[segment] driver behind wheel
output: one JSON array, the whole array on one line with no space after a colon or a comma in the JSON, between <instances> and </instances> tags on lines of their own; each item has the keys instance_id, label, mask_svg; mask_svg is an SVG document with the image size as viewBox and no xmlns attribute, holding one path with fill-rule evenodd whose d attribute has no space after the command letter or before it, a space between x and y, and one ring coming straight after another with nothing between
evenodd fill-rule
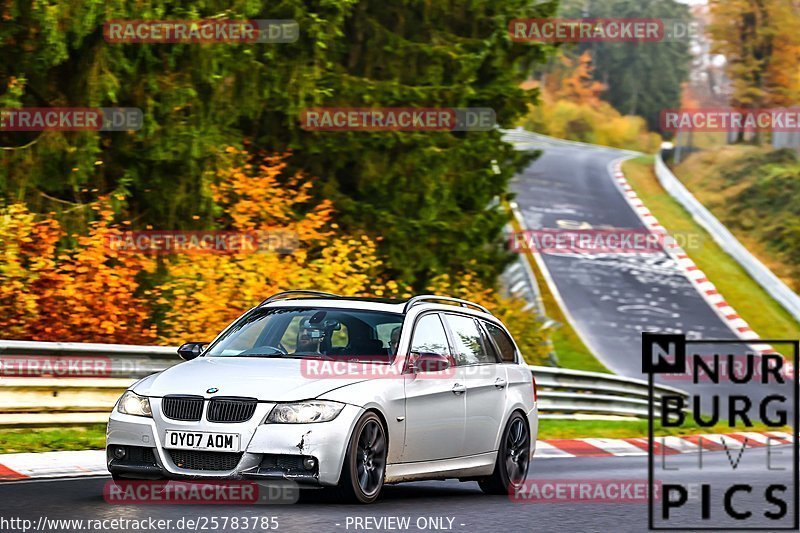
<instances>
[{"instance_id":1,"label":"driver behind wheel","mask_svg":"<svg viewBox=\"0 0 800 533\"><path fill-rule=\"evenodd\" d=\"M301 324L298 331L297 337L296 352L305 353L320 353L320 347L321 343L324 338L324 330L313 326L307 318Z\"/></svg>"}]
</instances>

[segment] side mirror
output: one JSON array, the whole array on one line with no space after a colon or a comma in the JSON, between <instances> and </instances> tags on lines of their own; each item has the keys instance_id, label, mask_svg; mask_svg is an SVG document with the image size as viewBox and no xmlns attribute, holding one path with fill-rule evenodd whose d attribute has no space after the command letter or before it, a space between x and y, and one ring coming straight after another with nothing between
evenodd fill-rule
<instances>
[{"instance_id":1,"label":"side mirror","mask_svg":"<svg viewBox=\"0 0 800 533\"><path fill-rule=\"evenodd\" d=\"M187 361L198 357L209 343L207 342L191 342L181 345L177 351L177 352L181 358Z\"/></svg>"},{"instance_id":2,"label":"side mirror","mask_svg":"<svg viewBox=\"0 0 800 533\"><path fill-rule=\"evenodd\" d=\"M447 355L429 352L411 352L412 359L410 369L412 373L427 372L437 372L447 370L451 365L451 358Z\"/></svg>"}]
</instances>

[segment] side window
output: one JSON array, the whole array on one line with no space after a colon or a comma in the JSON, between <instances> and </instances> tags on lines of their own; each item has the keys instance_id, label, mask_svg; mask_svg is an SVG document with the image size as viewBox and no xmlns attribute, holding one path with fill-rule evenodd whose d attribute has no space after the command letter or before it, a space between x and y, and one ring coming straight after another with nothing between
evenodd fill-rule
<instances>
[{"instance_id":1,"label":"side window","mask_svg":"<svg viewBox=\"0 0 800 533\"><path fill-rule=\"evenodd\" d=\"M388 322L390 323L380 324L376 326L376 333L377 337L383 344L383 348L391 348L393 339L392 336L395 329L398 329L398 334L399 332L400 325L395 322ZM396 333L394 339L396 341L398 337Z\"/></svg>"},{"instance_id":2,"label":"side window","mask_svg":"<svg viewBox=\"0 0 800 533\"><path fill-rule=\"evenodd\" d=\"M467 365L487 363L495 363L496 361L494 354L490 353L484 344L484 340L476 322L473 318L461 315L455 315L447 314L446 319L454 336L455 348L455 352L454 356L458 365Z\"/></svg>"},{"instance_id":3,"label":"side window","mask_svg":"<svg viewBox=\"0 0 800 533\"><path fill-rule=\"evenodd\" d=\"M482 320L477 320L483 345L490 357L491 362L496 363L500 362L500 357L497 349L492 341L489 337L489 335L486 329L486 322Z\"/></svg>"},{"instance_id":4,"label":"side window","mask_svg":"<svg viewBox=\"0 0 800 533\"><path fill-rule=\"evenodd\" d=\"M411 352L424 352L445 355L449 354L448 344L447 339L443 325L438 315L434 314L430 314L422 317L416 324L411 345Z\"/></svg>"},{"instance_id":5,"label":"side window","mask_svg":"<svg viewBox=\"0 0 800 533\"><path fill-rule=\"evenodd\" d=\"M500 351L500 356L503 362L515 362L515 348L513 342L503 329L491 323L484 323L487 330Z\"/></svg>"},{"instance_id":6,"label":"side window","mask_svg":"<svg viewBox=\"0 0 800 533\"><path fill-rule=\"evenodd\" d=\"M345 324L341 324L341 329L333 332L331 339L331 348L340 348L347 347L350 341L348 328Z\"/></svg>"}]
</instances>

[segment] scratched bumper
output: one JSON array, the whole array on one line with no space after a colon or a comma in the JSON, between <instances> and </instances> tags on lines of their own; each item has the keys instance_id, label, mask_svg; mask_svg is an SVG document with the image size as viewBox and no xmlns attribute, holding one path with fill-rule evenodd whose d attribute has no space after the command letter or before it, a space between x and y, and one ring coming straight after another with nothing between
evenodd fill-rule
<instances>
[{"instance_id":1,"label":"scratched bumper","mask_svg":"<svg viewBox=\"0 0 800 533\"><path fill-rule=\"evenodd\" d=\"M160 472L163 477L172 478L215 479L237 479L245 477L263 479L287 479L303 484L331 486L338 483L349 439L355 424L363 411L360 407L347 404L337 417L330 422L306 424L243 424L235 430L232 424L228 431L239 430L244 446L242 456L235 468L223 471L213 470L191 470L182 468L174 462L163 441L166 429L172 427L174 423L167 424L160 419L158 409L154 410L154 418L145 418L121 414L115 410L110 417L107 432L107 447L122 445L150 449L154 460L145 473L141 465L126 465L114 460L109 451L108 468L113 473L134 478L154 477ZM264 467L265 463L287 462L312 456L316 461L316 467L310 472L296 468ZM176 428L206 431L213 428L201 424L183 423ZM266 415L254 418L259 421Z\"/></svg>"},{"instance_id":2,"label":"scratched bumper","mask_svg":"<svg viewBox=\"0 0 800 533\"><path fill-rule=\"evenodd\" d=\"M337 418L329 422L308 424L265 424L258 427L247 448L248 453L263 455L297 454L316 458L318 466L317 482L321 485L334 485L338 483L349 439L356 422L363 411L360 407L347 404ZM307 475L299 477L286 477L299 482L311 482ZM245 475L253 474L252 468Z\"/></svg>"}]
</instances>

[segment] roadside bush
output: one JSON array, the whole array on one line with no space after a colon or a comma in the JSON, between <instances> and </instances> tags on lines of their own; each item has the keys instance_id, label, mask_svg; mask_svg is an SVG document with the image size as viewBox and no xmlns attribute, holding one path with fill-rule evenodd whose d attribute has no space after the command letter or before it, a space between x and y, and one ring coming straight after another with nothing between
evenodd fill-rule
<instances>
[{"instance_id":1,"label":"roadside bush","mask_svg":"<svg viewBox=\"0 0 800 533\"><path fill-rule=\"evenodd\" d=\"M648 131L646 120L640 116L628 115L624 116L600 96L607 87L594 79L592 57L587 50L575 58L562 51L557 61L549 69L541 82L532 81L525 84L540 89L541 101L535 106L529 106L529 111L519 124L528 130L564 139L651 153L660 148L661 136Z\"/></svg>"},{"instance_id":2,"label":"roadside bush","mask_svg":"<svg viewBox=\"0 0 800 533\"><path fill-rule=\"evenodd\" d=\"M0 337L5 338L50 341L150 343L156 339L155 329L149 318L149 309L146 295L140 293L137 277L154 265L148 257L117 254L106 246L108 237L121 231L112 225L107 199L102 198L92 206L98 219L91 223L88 234L76 237L76 246L70 250L59 246L59 241L67 236L59 223L49 217L39 221L21 204L13 204L0 211L0 300Z\"/></svg>"},{"instance_id":3,"label":"roadside bush","mask_svg":"<svg viewBox=\"0 0 800 533\"><path fill-rule=\"evenodd\" d=\"M555 100L544 94L542 100L542 104L531 108L529 113L520 123L525 129L558 138L650 153L657 151L661 142L661 137L657 134L648 131L645 120L637 116L623 116L607 102L582 103L565 100Z\"/></svg>"}]
</instances>

